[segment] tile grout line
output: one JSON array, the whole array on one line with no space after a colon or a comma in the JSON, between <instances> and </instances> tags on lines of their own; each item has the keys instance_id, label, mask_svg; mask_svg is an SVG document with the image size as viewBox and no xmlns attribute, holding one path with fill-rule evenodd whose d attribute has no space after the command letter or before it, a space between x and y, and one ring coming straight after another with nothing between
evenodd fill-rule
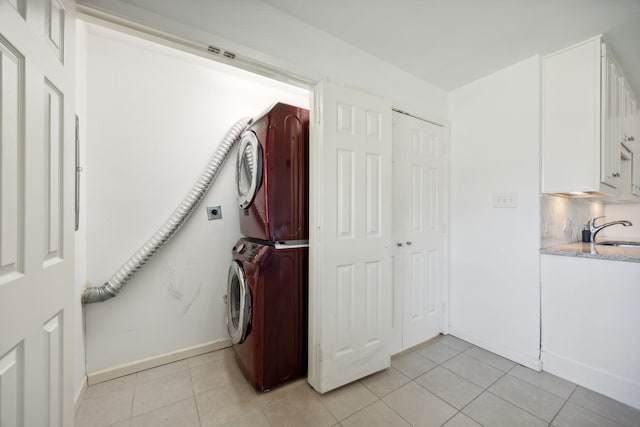
<instances>
[{"instance_id":1,"label":"tile grout line","mask_svg":"<svg viewBox=\"0 0 640 427\"><path fill-rule=\"evenodd\" d=\"M488 386L485 388L476 384L461 376L452 371L449 371L446 367L442 367L445 369L470 383L479 387L483 390L470 401L459 410L459 412L468 417L475 422L483 426L483 424L479 421L474 418L469 414L463 412L463 410L476 400L482 395L486 392L488 392L488 388L490 387L506 375L509 372L504 372L501 376ZM485 362L480 362L483 363Z\"/></svg>"},{"instance_id":2,"label":"tile grout line","mask_svg":"<svg viewBox=\"0 0 640 427\"><path fill-rule=\"evenodd\" d=\"M439 366L446 362L463 353L458 351L455 355L452 356L441 362L436 361L432 359L425 355L421 355L431 361L435 363Z\"/></svg>"},{"instance_id":3,"label":"tile grout line","mask_svg":"<svg viewBox=\"0 0 640 427\"><path fill-rule=\"evenodd\" d=\"M511 374L511 373L516 367L521 366L527 369L532 369L523 365L517 364L507 372L513 377L528 384L529 385L538 389L548 392L554 396L564 400L568 400L578 386L578 385L567 380L557 377L574 385L574 388L570 394L569 397L565 397L537 385L518 376ZM537 371L533 370L539 374L544 372L550 375L554 375L544 371L537 372Z\"/></svg>"},{"instance_id":4,"label":"tile grout line","mask_svg":"<svg viewBox=\"0 0 640 427\"><path fill-rule=\"evenodd\" d=\"M485 392L487 392L509 404L513 405L515 407L520 409L538 419L550 425L552 423L542 419L536 415L530 412L526 409L521 407L516 404L505 399L497 395L488 389L490 388L503 378L509 375L515 378L520 380L519 378L509 374L516 366L521 366L517 364L511 368L503 373L501 377L497 379L484 390L482 394L481 392L476 398L483 394ZM526 381L522 380L524 382L532 386L555 396L559 397L554 394L536 386Z\"/></svg>"},{"instance_id":5,"label":"tile grout line","mask_svg":"<svg viewBox=\"0 0 640 427\"><path fill-rule=\"evenodd\" d=\"M380 399L381 402L394 413L408 424L408 425L413 427L413 424L412 424L394 409L385 402L384 400ZM409 384L408 382L407 384ZM390 392L389 394L391 394Z\"/></svg>"},{"instance_id":6,"label":"tile grout line","mask_svg":"<svg viewBox=\"0 0 640 427\"><path fill-rule=\"evenodd\" d=\"M548 425L552 427L553 423L558 416L562 411L566 405L569 401L569 398L565 399L561 407L560 408L549 423ZM573 394L573 393L574 392L570 393Z\"/></svg>"},{"instance_id":7,"label":"tile grout line","mask_svg":"<svg viewBox=\"0 0 640 427\"><path fill-rule=\"evenodd\" d=\"M342 424L342 421L346 420L350 418L363 411L369 407L379 402L383 403L384 404L388 407L384 401L376 396L377 399L364 407L349 415L343 419L342 420L338 420L338 423ZM394 412L392 408L388 408L390 409Z\"/></svg>"},{"instance_id":8,"label":"tile grout line","mask_svg":"<svg viewBox=\"0 0 640 427\"><path fill-rule=\"evenodd\" d=\"M569 398L578 387L576 386L569 396L569 397L565 398L554 393L550 391L538 386L527 381L514 375L510 374L510 370L507 374L508 374L515 379L521 381L534 388L543 392L545 392L556 398L563 400L563 404L557 412L549 423L550 426L552 422L556 417L569 400ZM525 409L526 408L521 408L517 405L515 403L509 402L523 410L529 413L532 413ZM493 394L498 397L495 393L491 392ZM536 415L532 414L538 418ZM505 400L507 399L502 399Z\"/></svg>"},{"instance_id":9,"label":"tile grout line","mask_svg":"<svg viewBox=\"0 0 640 427\"><path fill-rule=\"evenodd\" d=\"M192 397L193 397L196 410L196 414L198 421L198 425L201 427L202 423L200 415L200 411L198 401L196 394L195 387L193 381L193 377L191 367L189 363L189 358L187 358L187 363L186 361L188 371L189 373L189 379L191 384L192 392Z\"/></svg>"},{"instance_id":10,"label":"tile grout line","mask_svg":"<svg viewBox=\"0 0 640 427\"><path fill-rule=\"evenodd\" d=\"M627 427L609 418L603 414L594 411L590 409L585 407L577 402L573 401L570 401L570 399L578 389L581 385L576 385L576 386L568 398L567 397L567 402L569 402L589 412L605 419L621 427ZM614 399L613 399L615 402L620 403L627 406L629 405L627 405ZM584 388L587 390L592 391L595 393L598 393L594 391L589 389Z\"/></svg>"},{"instance_id":11,"label":"tile grout line","mask_svg":"<svg viewBox=\"0 0 640 427\"><path fill-rule=\"evenodd\" d=\"M458 414L462 412L462 409L459 409L447 401L425 387L421 384L415 381L416 379L421 377L438 367L440 367L446 370L456 376L476 386L481 387L465 378L451 371L442 365L452 358L456 357L461 354L467 350L459 350L449 346L445 343L442 343L447 347L457 352L457 353L444 361L440 363L429 358L421 354L419 355L436 364L437 365L429 369L415 378L411 379L409 383L407 383L400 387L398 389L412 382L423 389L427 392L434 396L438 399L454 409L456 412L444 422L441 426L448 422ZM403 419L405 419L392 408L387 405L390 409ZM468 417L475 422L477 422L474 418ZM476 398L483 393L481 391ZM413 425L406 420L410 425ZM478 422L481 426L483 425ZM485 362L479 361L483 363ZM476 399L474 398L472 401ZM462 414L466 416L466 414Z\"/></svg>"},{"instance_id":12,"label":"tile grout line","mask_svg":"<svg viewBox=\"0 0 640 427\"><path fill-rule=\"evenodd\" d=\"M334 414L330 409L320 398L321 394L319 393L305 381L305 384L309 387L310 387L312 392L316 399L325 409L336 421L337 422L331 425L334 426L337 424L341 424L341 420L336 416ZM354 382L340 386L343 387L348 386L348 385L353 383Z\"/></svg>"},{"instance_id":13,"label":"tile grout line","mask_svg":"<svg viewBox=\"0 0 640 427\"><path fill-rule=\"evenodd\" d=\"M482 350L486 351L489 353L496 355L496 356L514 364L515 365L508 369L506 371L501 368L499 368L488 363L472 355L467 353L468 349L460 353L464 353L467 356L475 360L483 363L491 367L500 371L508 373L511 370L516 366L520 365L519 364L496 354L483 349L481 347L473 346L475 347Z\"/></svg>"},{"instance_id":14,"label":"tile grout line","mask_svg":"<svg viewBox=\"0 0 640 427\"><path fill-rule=\"evenodd\" d=\"M482 391L468 403L459 409L455 407L445 400L441 398L434 393L430 391L420 384L416 382L416 383L427 391L454 408L457 412L445 422L445 424L458 414L462 413L463 415L468 417L475 422L482 426L483 424L473 418L465 413L461 411L474 401L486 391L494 384L507 374L509 370L506 372L494 367L483 361L466 354L465 352L469 349L473 347L473 345L463 350L451 347L445 341L444 345L449 348L457 352L456 354L439 363L425 356L428 359L437 364L436 367L433 368L420 375L418 378L437 367L440 367L448 372L475 386L480 388ZM499 371L502 371L502 375L487 387L485 388L454 372L443 366L445 363L463 353L468 357L476 361ZM415 382L415 379L411 380Z\"/></svg>"},{"instance_id":15,"label":"tile grout line","mask_svg":"<svg viewBox=\"0 0 640 427\"><path fill-rule=\"evenodd\" d=\"M131 405L129 413L129 417L128 419L130 424L131 424L133 416L133 409L135 401L136 391L138 386L137 379L138 373L136 372L134 377L133 392L131 400Z\"/></svg>"},{"instance_id":16,"label":"tile grout line","mask_svg":"<svg viewBox=\"0 0 640 427\"><path fill-rule=\"evenodd\" d=\"M456 412L450 417L444 421L441 425L442 426L448 422L453 418L459 413L462 411L459 409L439 396L427 389L422 385L413 380L414 383L418 386L422 387L426 391L434 396L449 406L453 408ZM435 367L427 371L428 372L432 370L436 368ZM438 367L439 365L435 366Z\"/></svg>"},{"instance_id":17,"label":"tile grout line","mask_svg":"<svg viewBox=\"0 0 640 427\"><path fill-rule=\"evenodd\" d=\"M540 420L548 425L550 424L550 422L545 420L534 414L530 412L526 409L521 407L516 404L505 399L498 395L497 395L489 390L485 390L494 396L499 399L507 403L512 405L517 408L527 413L537 419Z\"/></svg>"}]
</instances>

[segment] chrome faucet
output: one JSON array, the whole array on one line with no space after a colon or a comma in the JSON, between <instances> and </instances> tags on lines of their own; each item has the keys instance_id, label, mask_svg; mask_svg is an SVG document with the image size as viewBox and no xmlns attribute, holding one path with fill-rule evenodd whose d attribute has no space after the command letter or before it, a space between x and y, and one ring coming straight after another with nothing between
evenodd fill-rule
<instances>
[{"instance_id":1,"label":"chrome faucet","mask_svg":"<svg viewBox=\"0 0 640 427\"><path fill-rule=\"evenodd\" d=\"M614 221L602 224L603 225L597 226L595 225L596 221L601 218L604 218L604 216L600 216L592 219L588 221L588 223L590 234L590 242L594 242L597 233L603 229L610 226L620 224L626 227L628 226L632 226L632 223L630 221L622 220Z\"/></svg>"}]
</instances>

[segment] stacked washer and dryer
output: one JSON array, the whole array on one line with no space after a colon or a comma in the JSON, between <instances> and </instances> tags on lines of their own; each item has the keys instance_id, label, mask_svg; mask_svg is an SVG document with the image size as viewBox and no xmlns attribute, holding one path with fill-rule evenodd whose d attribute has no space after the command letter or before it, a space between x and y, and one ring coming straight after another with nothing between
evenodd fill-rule
<instances>
[{"instance_id":1,"label":"stacked washer and dryer","mask_svg":"<svg viewBox=\"0 0 640 427\"><path fill-rule=\"evenodd\" d=\"M236 179L241 231L244 236L233 246L231 266L229 270L227 299L228 303L227 324L237 362L245 376L256 390L264 391L284 382L305 375L307 368L308 281L308 178L309 110L278 103L257 118L242 135L239 145Z\"/></svg>"}]
</instances>

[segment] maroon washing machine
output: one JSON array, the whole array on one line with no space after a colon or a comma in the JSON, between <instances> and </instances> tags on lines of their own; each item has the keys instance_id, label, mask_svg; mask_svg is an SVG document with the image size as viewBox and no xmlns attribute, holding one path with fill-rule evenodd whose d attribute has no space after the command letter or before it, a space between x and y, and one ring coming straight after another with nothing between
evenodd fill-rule
<instances>
[{"instance_id":1,"label":"maroon washing machine","mask_svg":"<svg viewBox=\"0 0 640 427\"><path fill-rule=\"evenodd\" d=\"M245 236L267 241L292 241L308 239L308 160L309 138L309 110L281 103L277 103L259 117L254 122L243 134L240 140L236 173L237 195L240 211L240 223L241 233Z\"/></svg>"},{"instance_id":2,"label":"maroon washing machine","mask_svg":"<svg viewBox=\"0 0 640 427\"><path fill-rule=\"evenodd\" d=\"M237 362L245 376L257 391L265 391L288 380L305 375L307 367L307 269L308 247L304 245L282 245L243 238L238 241L233 249L232 263L229 271L227 301L228 305L227 324Z\"/></svg>"}]
</instances>

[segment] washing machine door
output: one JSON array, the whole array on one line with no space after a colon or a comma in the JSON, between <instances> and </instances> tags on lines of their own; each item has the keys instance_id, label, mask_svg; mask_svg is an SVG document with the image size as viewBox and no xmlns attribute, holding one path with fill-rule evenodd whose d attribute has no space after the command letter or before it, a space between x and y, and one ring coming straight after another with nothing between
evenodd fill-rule
<instances>
[{"instance_id":1,"label":"washing machine door","mask_svg":"<svg viewBox=\"0 0 640 427\"><path fill-rule=\"evenodd\" d=\"M234 261L231 265L228 273L227 308L227 329L233 343L238 344L243 342L248 334L248 330L251 320L251 297L245 273L240 262Z\"/></svg>"},{"instance_id":2,"label":"washing machine door","mask_svg":"<svg viewBox=\"0 0 640 427\"><path fill-rule=\"evenodd\" d=\"M262 148L254 131L247 131L242 136L239 147L238 158L236 173L236 179L237 199L241 209L245 209L250 206L253 201L262 181L263 167L263 157Z\"/></svg>"}]
</instances>

